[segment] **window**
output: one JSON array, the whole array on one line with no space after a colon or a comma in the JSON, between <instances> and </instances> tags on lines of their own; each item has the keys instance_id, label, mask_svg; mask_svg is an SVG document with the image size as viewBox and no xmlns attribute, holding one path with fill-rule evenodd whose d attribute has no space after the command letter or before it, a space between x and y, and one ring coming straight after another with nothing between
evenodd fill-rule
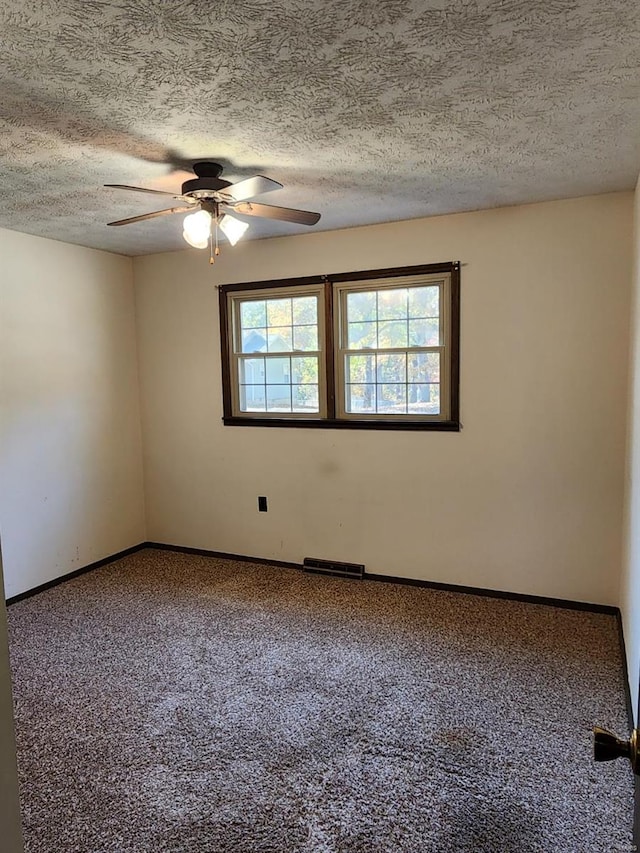
<instances>
[{"instance_id":1,"label":"window","mask_svg":"<svg viewBox=\"0 0 640 853\"><path fill-rule=\"evenodd\" d=\"M234 425L297 426L458 430L459 263L434 265L222 286L220 292L224 411L224 423Z\"/></svg>"},{"instance_id":2,"label":"window","mask_svg":"<svg viewBox=\"0 0 640 853\"><path fill-rule=\"evenodd\" d=\"M324 313L322 309L322 287L285 287L241 293L233 297L231 317L233 326L231 337L234 342L232 361L232 412L242 416L274 416L317 417L326 414L320 402L324 397Z\"/></svg>"}]
</instances>

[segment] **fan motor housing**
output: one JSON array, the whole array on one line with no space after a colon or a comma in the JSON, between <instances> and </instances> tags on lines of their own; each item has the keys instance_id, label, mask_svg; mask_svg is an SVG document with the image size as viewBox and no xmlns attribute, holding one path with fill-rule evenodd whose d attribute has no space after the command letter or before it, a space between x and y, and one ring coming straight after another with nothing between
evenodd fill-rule
<instances>
[{"instance_id":1,"label":"fan motor housing","mask_svg":"<svg viewBox=\"0 0 640 853\"><path fill-rule=\"evenodd\" d=\"M219 178L211 177L204 177L189 180L183 183L181 189L181 194L195 198L204 198L213 197L215 193L231 185L231 182Z\"/></svg>"}]
</instances>

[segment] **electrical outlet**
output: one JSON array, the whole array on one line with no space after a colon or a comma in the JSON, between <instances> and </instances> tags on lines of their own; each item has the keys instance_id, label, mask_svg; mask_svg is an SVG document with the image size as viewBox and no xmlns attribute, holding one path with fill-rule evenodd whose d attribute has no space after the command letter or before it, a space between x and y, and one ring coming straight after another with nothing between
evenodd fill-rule
<instances>
[{"instance_id":1,"label":"electrical outlet","mask_svg":"<svg viewBox=\"0 0 640 853\"><path fill-rule=\"evenodd\" d=\"M268 512L267 500L267 496L258 496L258 512Z\"/></svg>"}]
</instances>

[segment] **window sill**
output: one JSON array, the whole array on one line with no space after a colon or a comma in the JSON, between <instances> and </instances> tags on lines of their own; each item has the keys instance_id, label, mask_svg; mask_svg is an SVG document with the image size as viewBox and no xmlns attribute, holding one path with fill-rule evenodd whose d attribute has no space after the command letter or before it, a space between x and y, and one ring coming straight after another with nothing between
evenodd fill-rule
<instances>
[{"instance_id":1,"label":"window sill","mask_svg":"<svg viewBox=\"0 0 640 853\"><path fill-rule=\"evenodd\" d=\"M461 427L459 421L428 421L406 420L401 421L379 420L359 420L319 419L301 418L297 419L277 418L235 417L223 417L223 425L228 426L262 427L307 428L336 429L348 429L414 431L436 431L459 432Z\"/></svg>"}]
</instances>

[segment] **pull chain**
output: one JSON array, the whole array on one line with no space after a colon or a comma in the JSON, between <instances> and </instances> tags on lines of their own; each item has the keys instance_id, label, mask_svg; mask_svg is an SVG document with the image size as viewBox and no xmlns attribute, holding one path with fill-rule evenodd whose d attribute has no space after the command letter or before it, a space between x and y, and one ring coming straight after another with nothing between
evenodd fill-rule
<instances>
[{"instance_id":1,"label":"pull chain","mask_svg":"<svg viewBox=\"0 0 640 853\"><path fill-rule=\"evenodd\" d=\"M215 259L220 253L218 242L218 221L217 216L214 221L215 237L215 250L213 244L214 236L213 231L210 231L209 239L210 253L209 263L210 265L215 263Z\"/></svg>"},{"instance_id":2,"label":"pull chain","mask_svg":"<svg viewBox=\"0 0 640 853\"><path fill-rule=\"evenodd\" d=\"M211 216L209 232L209 250L210 248L209 264L211 265L215 263L215 259L220 253L218 242L218 231L219 207L217 203L213 201L213 205L210 209L209 206L204 207ZM215 241L215 248L214 245L214 239Z\"/></svg>"}]
</instances>

